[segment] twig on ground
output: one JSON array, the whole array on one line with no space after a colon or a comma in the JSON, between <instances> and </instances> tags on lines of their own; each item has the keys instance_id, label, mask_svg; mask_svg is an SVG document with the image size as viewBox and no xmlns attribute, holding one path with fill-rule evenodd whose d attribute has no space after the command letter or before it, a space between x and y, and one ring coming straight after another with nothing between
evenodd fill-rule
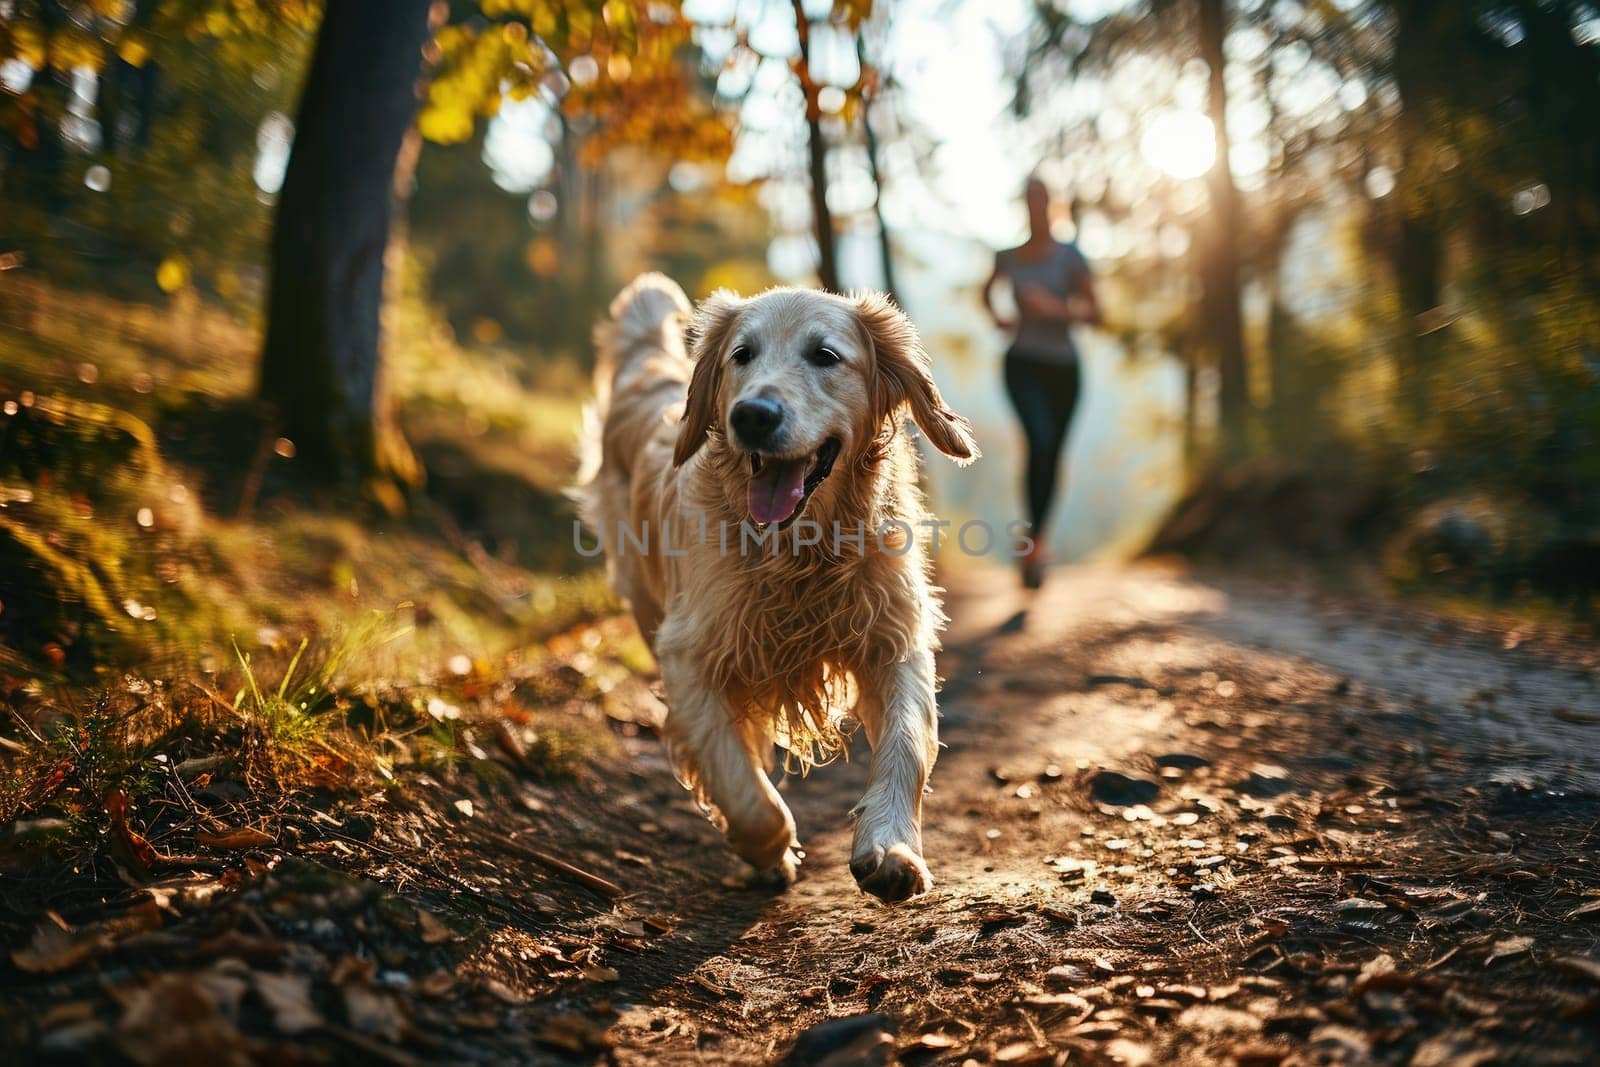
<instances>
[{"instance_id":1,"label":"twig on ground","mask_svg":"<svg viewBox=\"0 0 1600 1067\"><path fill-rule=\"evenodd\" d=\"M617 884L601 876L492 830L480 827L475 832L491 842L511 852L565 874L592 890L610 899L616 899L625 895L625 891Z\"/></svg>"}]
</instances>

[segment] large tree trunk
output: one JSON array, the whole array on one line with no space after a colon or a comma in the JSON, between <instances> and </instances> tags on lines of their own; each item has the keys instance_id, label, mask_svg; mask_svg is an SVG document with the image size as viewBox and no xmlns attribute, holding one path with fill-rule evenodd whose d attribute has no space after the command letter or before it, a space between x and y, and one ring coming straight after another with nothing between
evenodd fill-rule
<instances>
[{"instance_id":1,"label":"large tree trunk","mask_svg":"<svg viewBox=\"0 0 1600 1067\"><path fill-rule=\"evenodd\" d=\"M430 0L329 0L300 104L295 139L279 201L273 238L267 333L260 371L259 394L275 411L279 431L294 443L302 477L323 483L416 482L416 463L391 420L382 388L381 329L386 253L395 207L396 167L418 107L417 84L430 31Z\"/></svg>"},{"instance_id":2,"label":"large tree trunk","mask_svg":"<svg viewBox=\"0 0 1600 1067\"><path fill-rule=\"evenodd\" d=\"M812 78L810 67L810 25L801 0L792 0L801 50L799 76L804 95L808 136L809 169L814 233L818 248L818 277L821 288L837 292L840 288L832 214L827 203L826 143L821 128L818 98L819 88Z\"/></svg>"},{"instance_id":3,"label":"large tree trunk","mask_svg":"<svg viewBox=\"0 0 1600 1067\"><path fill-rule=\"evenodd\" d=\"M1224 46L1228 21L1227 0L1198 0L1200 56L1209 68L1208 108L1215 132L1216 160L1207 177L1210 211L1204 244L1200 251L1204 342L1218 366L1220 391L1220 442L1224 460L1240 457L1245 449L1249 412L1249 399L1241 304L1241 274L1238 238L1241 214L1239 196L1230 168L1230 140L1226 124L1227 96Z\"/></svg>"}]
</instances>

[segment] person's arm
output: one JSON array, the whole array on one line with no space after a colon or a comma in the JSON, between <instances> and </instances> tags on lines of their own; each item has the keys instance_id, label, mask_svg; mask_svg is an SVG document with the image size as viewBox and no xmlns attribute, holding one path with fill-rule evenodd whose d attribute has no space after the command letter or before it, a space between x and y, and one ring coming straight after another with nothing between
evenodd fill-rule
<instances>
[{"instance_id":1,"label":"person's arm","mask_svg":"<svg viewBox=\"0 0 1600 1067\"><path fill-rule=\"evenodd\" d=\"M1081 322L1096 326L1103 325L1103 314L1093 284L1092 275L1085 261L1070 282L1070 293L1064 298L1058 297L1042 286L1029 286L1019 293L1019 301L1034 315L1042 319L1068 325Z\"/></svg>"},{"instance_id":2,"label":"person's arm","mask_svg":"<svg viewBox=\"0 0 1600 1067\"><path fill-rule=\"evenodd\" d=\"M1014 330L1016 325L1014 321L1002 317L995 308L992 297L992 290L1000 279L1003 273L999 256L997 256L993 270L983 286L981 294L983 305L998 328L1005 331Z\"/></svg>"},{"instance_id":3,"label":"person's arm","mask_svg":"<svg viewBox=\"0 0 1600 1067\"><path fill-rule=\"evenodd\" d=\"M1024 287L1019 294L1019 301L1036 319L1070 325L1080 320L1081 315L1077 314L1074 295L1062 298L1055 295L1042 285L1035 284Z\"/></svg>"}]
</instances>

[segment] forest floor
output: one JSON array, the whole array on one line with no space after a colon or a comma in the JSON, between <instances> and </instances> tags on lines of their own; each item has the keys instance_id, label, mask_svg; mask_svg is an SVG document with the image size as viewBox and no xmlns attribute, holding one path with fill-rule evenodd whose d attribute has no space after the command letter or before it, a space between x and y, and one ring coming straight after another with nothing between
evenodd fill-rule
<instances>
[{"instance_id":1,"label":"forest floor","mask_svg":"<svg viewBox=\"0 0 1600 1067\"><path fill-rule=\"evenodd\" d=\"M637 670L614 671L602 700L590 687L620 620L562 634L536 665L460 682L457 699L494 709L455 738L461 756L408 765L398 781L307 778L260 803L239 760L186 753L134 817L109 804L105 846L81 870L27 873L8 842L0 892L0 1040L30 1059L144 1063L363 1062L876 1063L1219 1063L1580 1064L1600 1059L1600 668L1594 646L1435 619L1151 564L1062 570L1031 599L1005 574L952 575L940 756L924 818L934 891L893 909L860 894L848 874L849 810L863 788L864 755L783 783L807 853L799 883L783 892L741 868L673 780L650 726L661 709ZM551 731L529 727L531 706L558 709L610 737L552 775Z\"/></svg>"}]
</instances>

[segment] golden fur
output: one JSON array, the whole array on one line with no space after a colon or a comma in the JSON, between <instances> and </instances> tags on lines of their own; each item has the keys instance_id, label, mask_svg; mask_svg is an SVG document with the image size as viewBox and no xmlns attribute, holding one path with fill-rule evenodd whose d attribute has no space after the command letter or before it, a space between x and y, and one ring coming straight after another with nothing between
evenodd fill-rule
<instances>
[{"instance_id":1,"label":"golden fur","mask_svg":"<svg viewBox=\"0 0 1600 1067\"><path fill-rule=\"evenodd\" d=\"M874 783L862 805L855 870L864 887L890 900L919 891L929 883L920 858L920 794L937 749L931 658L944 617L917 532L927 513L917 483L917 457L902 424L910 414L934 446L963 463L978 456L967 423L947 408L929 373L928 359L908 319L886 299L779 289L749 300L718 292L692 315L680 289L660 275L644 275L619 294L598 334L597 400L578 497L585 520L604 539L613 585L628 602L663 668L669 707L666 731L678 774L706 807L717 809L735 848L757 865L792 869L797 852L787 810L759 773L776 740L803 769L842 751L845 715L864 721L874 748ZM791 526L747 528L751 460L730 438L726 413L738 397L756 389L785 399L799 452L813 452L828 438L841 443L838 458ZM838 365L817 370L803 355L820 338L841 353ZM648 549L620 536L619 522L650 533ZM746 366L729 356L735 345L762 349Z\"/></svg>"}]
</instances>

